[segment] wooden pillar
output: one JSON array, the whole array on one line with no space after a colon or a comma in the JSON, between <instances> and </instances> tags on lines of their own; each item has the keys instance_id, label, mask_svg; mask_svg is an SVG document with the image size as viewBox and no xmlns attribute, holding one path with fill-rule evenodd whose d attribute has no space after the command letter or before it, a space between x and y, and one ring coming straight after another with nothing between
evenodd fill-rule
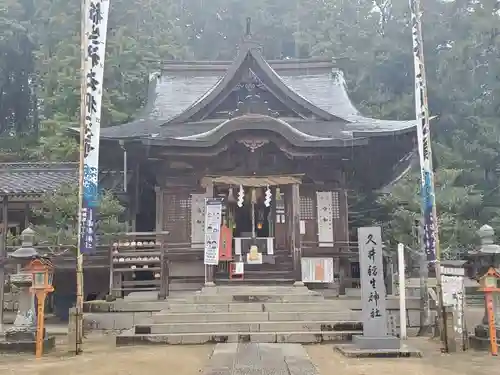
<instances>
[{"instance_id":1,"label":"wooden pillar","mask_svg":"<svg viewBox=\"0 0 500 375\"><path fill-rule=\"evenodd\" d=\"M163 235L158 234L165 230L164 225L164 191L160 186L155 186L156 200L156 219L155 230L157 234L156 237L156 241L161 241L161 250L160 265L161 269L160 274L161 278L160 291L158 297L161 300L166 298L169 294L169 261L167 252L168 250L168 239Z\"/></svg>"},{"instance_id":2,"label":"wooden pillar","mask_svg":"<svg viewBox=\"0 0 500 375\"><path fill-rule=\"evenodd\" d=\"M334 237L335 249L340 252L350 252L349 237L348 210L348 197L346 188L342 188L332 193L337 195L338 212L334 216ZM346 278L351 278L350 262L346 259L339 259L338 261L339 267L339 279L338 281L340 294L345 294L346 284Z\"/></svg>"},{"instance_id":3,"label":"wooden pillar","mask_svg":"<svg viewBox=\"0 0 500 375\"><path fill-rule=\"evenodd\" d=\"M0 333L3 332L4 308L4 298L5 276L5 264L7 257L7 250L6 252L7 245L6 238L7 240L8 222L8 200L7 196L4 196L2 206L2 219L4 226L2 232L2 237L0 240Z\"/></svg>"},{"instance_id":4,"label":"wooden pillar","mask_svg":"<svg viewBox=\"0 0 500 375\"><path fill-rule=\"evenodd\" d=\"M161 265L161 278L160 291L158 297L159 300L164 300L169 295L170 277L170 273L168 251L168 244L166 243L166 239L162 240L161 251L160 261Z\"/></svg>"},{"instance_id":5,"label":"wooden pillar","mask_svg":"<svg viewBox=\"0 0 500 375\"><path fill-rule=\"evenodd\" d=\"M216 267L213 265L205 265L205 286L207 287L211 287L215 286L215 275ZM209 198L213 198L214 194L214 188L213 181L209 180L205 185L206 193L206 197Z\"/></svg>"},{"instance_id":6,"label":"wooden pillar","mask_svg":"<svg viewBox=\"0 0 500 375\"><path fill-rule=\"evenodd\" d=\"M302 249L301 248L300 221L300 199L299 184L296 183L291 186L291 222L290 243L292 251L294 272L295 286L303 286L301 268Z\"/></svg>"},{"instance_id":7,"label":"wooden pillar","mask_svg":"<svg viewBox=\"0 0 500 375\"><path fill-rule=\"evenodd\" d=\"M163 189L157 186L155 187L156 197L156 232L162 232L164 229L164 193Z\"/></svg>"},{"instance_id":8,"label":"wooden pillar","mask_svg":"<svg viewBox=\"0 0 500 375\"><path fill-rule=\"evenodd\" d=\"M31 213L30 208L30 204L28 203L25 204L24 223L24 228L21 229L21 231L29 227L30 225Z\"/></svg>"},{"instance_id":9,"label":"wooden pillar","mask_svg":"<svg viewBox=\"0 0 500 375\"><path fill-rule=\"evenodd\" d=\"M133 173L132 181L133 185L133 190L131 195L133 196L131 198L133 202L132 207L132 211L128 214L130 214L129 221L130 219L130 226L131 230L135 232L137 229L137 215L140 211L141 207L140 206L140 163L137 163L135 167L135 173Z\"/></svg>"},{"instance_id":10,"label":"wooden pillar","mask_svg":"<svg viewBox=\"0 0 500 375\"><path fill-rule=\"evenodd\" d=\"M7 242L7 237L9 228L8 209L8 197L4 195L2 205L2 215L3 229L2 234L4 243L6 244Z\"/></svg>"}]
</instances>

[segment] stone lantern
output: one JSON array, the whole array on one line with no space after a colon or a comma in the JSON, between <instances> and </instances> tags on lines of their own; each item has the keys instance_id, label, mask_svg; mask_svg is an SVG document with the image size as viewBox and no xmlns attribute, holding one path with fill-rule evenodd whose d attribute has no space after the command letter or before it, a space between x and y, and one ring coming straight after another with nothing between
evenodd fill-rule
<instances>
[{"instance_id":1,"label":"stone lantern","mask_svg":"<svg viewBox=\"0 0 500 375\"><path fill-rule=\"evenodd\" d=\"M8 341L24 341L34 342L36 338L36 317L34 299L33 295L30 290L32 283L32 272L22 269L34 259L39 257L37 250L33 247L34 243L35 233L32 229L28 228L21 233L21 247L14 251L9 257L9 261L21 266L17 273L11 276L10 280L12 285L19 290L18 299L18 309L15 321L14 326L5 332L5 339Z\"/></svg>"},{"instance_id":2,"label":"stone lantern","mask_svg":"<svg viewBox=\"0 0 500 375\"><path fill-rule=\"evenodd\" d=\"M495 269L500 269L500 245L496 244L494 240L495 233L493 228L488 225L483 225L477 232L478 236L480 237L481 245L478 251L474 252L473 256L476 258L476 268L480 275L482 275L491 267ZM482 323L476 326L474 331L476 339L487 342L489 338L488 315L487 312L486 305ZM500 337L500 295L495 294L494 299L495 313L497 329L497 337Z\"/></svg>"}]
</instances>

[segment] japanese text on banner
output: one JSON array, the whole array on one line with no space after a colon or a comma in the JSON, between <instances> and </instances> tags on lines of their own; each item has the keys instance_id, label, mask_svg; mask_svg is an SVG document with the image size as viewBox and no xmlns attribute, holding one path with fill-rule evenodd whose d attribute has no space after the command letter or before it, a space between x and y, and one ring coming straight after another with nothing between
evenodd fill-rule
<instances>
[{"instance_id":1,"label":"japanese text on banner","mask_svg":"<svg viewBox=\"0 0 500 375\"><path fill-rule=\"evenodd\" d=\"M428 261L435 261L437 257L437 245L438 231L435 214L435 194L432 165L432 157L429 116L429 109L427 99L427 91L423 58L423 47L421 41L421 25L420 20L421 14L418 1L414 0L410 0L412 32L415 78L415 102L417 122L417 138L421 172L421 185L422 207L424 234L424 246Z\"/></svg>"},{"instance_id":2,"label":"japanese text on banner","mask_svg":"<svg viewBox=\"0 0 500 375\"><path fill-rule=\"evenodd\" d=\"M80 250L83 254L91 252L95 249L95 225L97 217L97 209L99 196L98 183L99 145L103 78L109 4L109 0L87 0L83 19L84 25L84 47L85 51L84 62L84 75L86 82L86 91L82 101L85 111L85 127L82 135L83 139L83 200L81 209Z\"/></svg>"}]
</instances>

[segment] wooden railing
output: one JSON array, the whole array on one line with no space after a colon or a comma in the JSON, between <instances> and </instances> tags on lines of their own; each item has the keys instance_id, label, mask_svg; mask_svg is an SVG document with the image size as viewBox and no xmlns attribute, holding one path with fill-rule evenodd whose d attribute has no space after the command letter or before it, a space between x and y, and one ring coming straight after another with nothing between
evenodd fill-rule
<instances>
[{"instance_id":1,"label":"wooden railing","mask_svg":"<svg viewBox=\"0 0 500 375\"><path fill-rule=\"evenodd\" d=\"M46 256L50 258L57 270L58 269L75 269L76 265L76 247L72 246L33 246L41 256ZM105 268L109 267L109 261L110 245L99 245L92 254L84 255L84 266L86 269L91 268ZM7 249L7 254L11 254L16 250L20 248L20 246L9 246ZM15 268L12 264L12 262L7 261L7 268Z\"/></svg>"},{"instance_id":2,"label":"wooden railing","mask_svg":"<svg viewBox=\"0 0 500 375\"><path fill-rule=\"evenodd\" d=\"M117 297L121 297L130 292L137 291L158 291L158 295L160 299L166 298L169 294L170 284L172 280L179 279L188 280L188 276L177 277L171 276L170 267L170 263L174 261L196 261L203 262L204 250L204 244L180 243L170 243L166 241L158 241L159 233L152 233L144 234L130 233L126 235L125 243L123 239L115 241L111 251L110 260L110 291L113 296ZM153 280L118 280L119 275L126 275L146 272L151 272L155 275ZM141 246L137 246L138 242L141 242ZM157 242L152 245L150 243L154 241ZM117 252L117 246L121 247ZM148 242L147 246L143 242ZM127 246L122 246L127 242Z\"/></svg>"},{"instance_id":3,"label":"wooden railing","mask_svg":"<svg viewBox=\"0 0 500 375\"><path fill-rule=\"evenodd\" d=\"M133 232L120 235L114 239L109 256L110 281L109 288L110 294L114 296L121 297L128 292L151 291L164 290L164 286L167 282L165 278L166 261L164 256L165 252L166 233L147 233ZM146 274L152 278L146 279L141 279L141 276Z\"/></svg>"}]
</instances>

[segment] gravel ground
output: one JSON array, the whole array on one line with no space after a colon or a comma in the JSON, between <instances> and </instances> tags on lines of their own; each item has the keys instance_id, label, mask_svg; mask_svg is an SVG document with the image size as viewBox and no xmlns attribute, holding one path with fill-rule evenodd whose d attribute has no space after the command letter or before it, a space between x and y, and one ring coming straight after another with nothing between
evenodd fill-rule
<instances>
[{"instance_id":1,"label":"gravel ground","mask_svg":"<svg viewBox=\"0 0 500 375\"><path fill-rule=\"evenodd\" d=\"M85 340L84 354L76 357L69 355L63 339L59 339L56 352L50 354L39 360L35 360L33 355L0 355L0 375L138 375L145 375L157 373L171 373L175 375L200 375L213 350L213 345L193 346L152 346L116 348L114 344L114 337L108 336L93 335ZM411 338L408 344L421 350L425 356L421 359L349 359L333 351L332 345L316 345L306 346L309 355L317 367L321 375L339 374L344 375L401 375L402 371L406 375L475 375L496 374L500 365L500 358L491 357L487 353L470 351L466 353L458 353L447 355L440 353L439 344L426 338ZM481 320L483 308L473 308L468 311L468 325L470 329Z\"/></svg>"},{"instance_id":2,"label":"gravel ground","mask_svg":"<svg viewBox=\"0 0 500 375\"><path fill-rule=\"evenodd\" d=\"M31 355L0 355L0 375L128 375L168 374L181 375L193 375L200 374L214 347L210 345L204 346L151 346L115 348L112 337L101 337L86 340L83 354L79 356L71 356L65 353L65 343L59 343L57 351L37 360Z\"/></svg>"},{"instance_id":3,"label":"gravel ground","mask_svg":"<svg viewBox=\"0 0 500 375\"><path fill-rule=\"evenodd\" d=\"M416 338L408 340L409 345L421 350L424 358L411 358L389 359L376 358L370 359L359 359L347 358L332 350L332 345L307 346L307 350L311 359L316 365L321 375L341 374L346 375L399 375L403 374L408 375L481 375L499 373L500 359L490 356L485 352L470 351L465 353L441 354L439 344L426 338Z\"/></svg>"},{"instance_id":4,"label":"gravel ground","mask_svg":"<svg viewBox=\"0 0 500 375\"><path fill-rule=\"evenodd\" d=\"M0 375L14 374L19 375L141 375L160 373L171 373L177 375L200 375L213 349L213 345L193 346L154 346L115 348L111 337L98 337L86 340L85 353L76 357L66 354L64 344L60 343L58 351L38 360L29 355L0 355ZM466 353L459 353L447 355L441 354L437 343L425 338L409 339L409 345L422 350L424 357L420 359L351 359L334 352L332 345L317 345L305 346L308 354L319 370L320 375L330 375L334 374L349 375L418 375L479 375L499 373L500 359L489 356L488 353L470 351Z\"/></svg>"}]
</instances>

